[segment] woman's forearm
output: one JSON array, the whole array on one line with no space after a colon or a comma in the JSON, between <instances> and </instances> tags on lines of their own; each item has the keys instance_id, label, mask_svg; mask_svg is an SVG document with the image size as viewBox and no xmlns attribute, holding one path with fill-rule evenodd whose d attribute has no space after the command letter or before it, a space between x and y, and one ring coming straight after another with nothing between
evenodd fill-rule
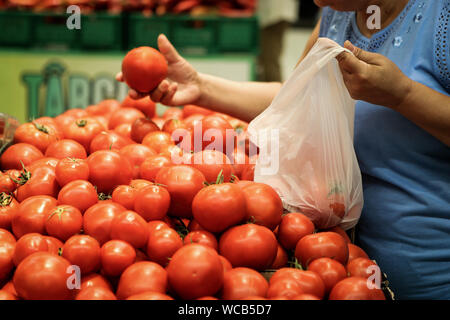
<instances>
[{"instance_id":1,"label":"woman's forearm","mask_svg":"<svg viewBox=\"0 0 450 320\"><path fill-rule=\"evenodd\" d=\"M409 91L404 100L397 106L394 109L448 146L450 146L450 96L445 95L417 82L411 80Z\"/></svg>"},{"instance_id":2,"label":"woman's forearm","mask_svg":"<svg viewBox=\"0 0 450 320\"><path fill-rule=\"evenodd\" d=\"M236 82L205 74L200 74L200 85L202 93L197 104L219 112L223 112L240 119L249 122L266 109L271 103L281 88L282 84L275 82L270 83L256 82Z\"/></svg>"}]
</instances>

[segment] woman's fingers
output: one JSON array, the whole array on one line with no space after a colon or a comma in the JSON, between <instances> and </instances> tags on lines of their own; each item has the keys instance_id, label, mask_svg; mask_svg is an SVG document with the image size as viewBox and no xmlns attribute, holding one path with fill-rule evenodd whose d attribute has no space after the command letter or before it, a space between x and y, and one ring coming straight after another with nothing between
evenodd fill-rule
<instances>
[{"instance_id":1,"label":"woman's fingers","mask_svg":"<svg viewBox=\"0 0 450 320\"><path fill-rule=\"evenodd\" d=\"M129 95L132 99L137 100L141 99L147 96L148 96L148 94L137 92L136 90L132 89L129 90Z\"/></svg>"},{"instance_id":2,"label":"woman's fingers","mask_svg":"<svg viewBox=\"0 0 450 320\"><path fill-rule=\"evenodd\" d=\"M117 74L115 78L117 81L122 82L124 81L123 76L123 74L124 73L121 72L117 73Z\"/></svg>"},{"instance_id":3,"label":"woman's fingers","mask_svg":"<svg viewBox=\"0 0 450 320\"><path fill-rule=\"evenodd\" d=\"M150 93L150 97L152 101L157 102L161 102L161 99L163 96L168 90L170 86L169 82L167 80L163 80L160 84L154 91Z\"/></svg>"},{"instance_id":4,"label":"woman's fingers","mask_svg":"<svg viewBox=\"0 0 450 320\"><path fill-rule=\"evenodd\" d=\"M181 57L177 51L165 35L161 34L158 38L158 47L160 51L164 56L169 64L175 63L181 59Z\"/></svg>"},{"instance_id":5,"label":"woman's fingers","mask_svg":"<svg viewBox=\"0 0 450 320\"><path fill-rule=\"evenodd\" d=\"M173 105L173 98L178 88L178 84L176 83L171 83L166 93L162 95L161 102L162 103L166 105Z\"/></svg>"}]
</instances>

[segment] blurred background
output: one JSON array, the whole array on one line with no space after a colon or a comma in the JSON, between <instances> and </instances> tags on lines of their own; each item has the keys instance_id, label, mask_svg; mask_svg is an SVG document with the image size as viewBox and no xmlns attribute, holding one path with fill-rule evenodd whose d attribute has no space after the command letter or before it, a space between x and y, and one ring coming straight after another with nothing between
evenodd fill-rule
<instances>
[{"instance_id":1,"label":"blurred background","mask_svg":"<svg viewBox=\"0 0 450 320\"><path fill-rule=\"evenodd\" d=\"M43 116L55 116L68 109L82 108L108 98L123 100L127 93L128 87L114 80L114 76L121 68L121 61L128 50L140 46L157 46L157 36L161 33L166 34L183 56L193 64L199 71L238 81L258 80L263 81L285 81L293 70L318 19L319 11L312 0L0 0L0 112L11 114L21 122Z\"/></svg>"}]
</instances>

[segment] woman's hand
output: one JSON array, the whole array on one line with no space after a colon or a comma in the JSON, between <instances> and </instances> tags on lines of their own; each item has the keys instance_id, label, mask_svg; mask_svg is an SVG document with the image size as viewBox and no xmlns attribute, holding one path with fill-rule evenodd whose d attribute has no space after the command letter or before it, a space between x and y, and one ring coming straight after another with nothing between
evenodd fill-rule
<instances>
[{"instance_id":1,"label":"woman's hand","mask_svg":"<svg viewBox=\"0 0 450 320\"><path fill-rule=\"evenodd\" d=\"M343 75L344 82L352 98L356 100L363 100L367 102L395 109L403 103L407 98L411 90L413 81L406 76L392 61L380 54L368 52L354 46L350 41L345 41L344 47L352 51L354 55L344 52L337 57L338 62Z\"/></svg>"},{"instance_id":2,"label":"woman's hand","mask_svg":"<svg viewBox=\"0 0 450 320\"><path fill-rule=\"evenodd\" d=\"M198 72L183 58L179 54L169 41L165 35L160 35L158 39L158 46L160 51L164 56L168 63L168 75L166 79L162 81L156 89L151 92L145 94L139 93L132 89L129 92L130 97L137 99L149 95L153 102L160 102L168 106L179 106L189 104L195 104L201 98L201 82ZM116 77L117 80L123 82L123 76L121 71Z\"/></svg>"}]
</instances>

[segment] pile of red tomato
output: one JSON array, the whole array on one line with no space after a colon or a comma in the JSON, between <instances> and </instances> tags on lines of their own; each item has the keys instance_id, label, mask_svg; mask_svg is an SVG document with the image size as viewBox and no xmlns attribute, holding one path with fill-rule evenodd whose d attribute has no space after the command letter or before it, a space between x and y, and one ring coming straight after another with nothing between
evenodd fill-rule
<instances>
[{"instance_id":1,"label":"pile of red tomato","mask_svg":"<svg viewBox=\"0 0 450 320\"><path fill-rule=\"evenodd\" d=\"M22 9L30 9L36 11L48 11L65 12L67 7L71 5L78 5L84 14L93 11L100 11L107 10L113 13L128 12L141 12L145 14L155 14L159 15L189 13L195 15L214 13L219 13L223 15L234 16L250 15L254 14L258 0L4 0L0 0L0 8L11 9L19 8Z\"/></svg>"},{"instance_id":2,"label":"pile of red tomato","mask_svg":"<svg viewBox=\"0 0 450 320\"><path fill-rule=\"evenodd\" d=\"M192 105L182 108L169 108L162 117L155 116L155 105L148 97L140 100L126 99L122 102L107 100L84 109L72 109L55 118L43 117L21 125L15 132L14 143L0 156L0 299L55 299L104 300L127 299L154 300L187 299L289 299L296 300L335 299L385 299L382 289L369 287L370 268L376 265L362 249L351 243L346 233L338 227L328 230L317 230L313 223L301 213L284 213L280 197L270 186L252 181L254 166L246 133L247 124L237 119ZM227 155L218 151L205 149L206 144L201 144L201 150L183 150L171 137L176 128L192 132L199 123L202 127L237 131L236 147ZM185 164L173 164L173 154L183 159Z\"/></svg>"}]
</instances>

